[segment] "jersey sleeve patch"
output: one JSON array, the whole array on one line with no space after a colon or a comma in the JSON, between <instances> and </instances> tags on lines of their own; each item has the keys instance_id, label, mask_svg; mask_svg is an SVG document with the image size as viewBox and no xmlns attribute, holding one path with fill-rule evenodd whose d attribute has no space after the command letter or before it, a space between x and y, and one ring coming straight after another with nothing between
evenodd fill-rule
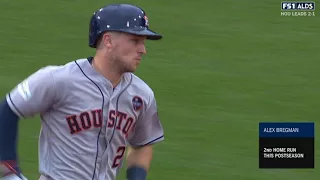
<instances>
[{"instance_id":1,"label":"jersey sleeve patch","mask_svg":"<svg viewBox=\"0 0 320 180\"><path fill-rule=\"evenodd\" d=\"M26 101L27 101L31 98L31 94L28 81L26 80L24 81L18 85L18 91L22 98Z\"/></svg>"}]
</instances>

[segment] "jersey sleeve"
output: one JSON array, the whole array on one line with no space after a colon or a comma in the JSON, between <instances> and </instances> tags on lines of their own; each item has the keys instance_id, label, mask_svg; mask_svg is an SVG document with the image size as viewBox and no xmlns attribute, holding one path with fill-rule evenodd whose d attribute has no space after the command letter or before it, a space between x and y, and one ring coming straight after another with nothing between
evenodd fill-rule
<instances>
[{"instance_id":1,"label":"jersey sleeve","mask_svg":"<svg viewBox=\"0 0 320 180\"><path fill-rule=\"evenodd\" d=\"M162 141L164 138L164 131L158 115L157 106L155 98L152 98L152 100L148 107L147 107L145 112L144 115L139 118L134 128L134 131L132 136L129 140L129 144L134 147L147 145L149 144L153 144L157 142Z\"/></svg>"},{"instance_id":2,"label":"jersey sleeve","mask_svg":"<svg viewBox=\"0 0 320 180\"><path fill-rule=\"evenodd\" d=\"M6 99L10 107L16 115L18 115L20 119L31 117L38 114L42 113L49 109L55 100L56 92L57 94L55 82L52 74L53 68L48 67L44 67L32 74L27 78L20 83L10 92L6 95Z\"/></svg>"}]
</instances>

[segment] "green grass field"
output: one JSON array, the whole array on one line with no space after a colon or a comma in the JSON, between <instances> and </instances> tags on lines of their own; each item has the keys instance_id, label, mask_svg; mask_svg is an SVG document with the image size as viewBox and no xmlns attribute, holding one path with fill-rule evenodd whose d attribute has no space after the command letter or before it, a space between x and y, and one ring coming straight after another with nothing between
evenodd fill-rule
<instances>
[{"instance_id":1,"label":"green grass field","mask_svg":"<svg viewBox=\"0 0 320 180\"><path fill-rule=\"evenodd\" d=\"M243 0L239 1L231 0L218 1L208 0L195 1L187 0L135 0L119 1L101 0L91 1L87 0L75 1L50 0L46 1L1 0L0 5L0 82L0 95L3 96L28 75L43 66L50 64L63 64L69 61L93 55L94 51L88 47L88 21L94 10L108 3L121 2L134 3L141 6L147 11L151 28L162 33L165 37L161 42L147 42L148 54L136 73L152 87L156 95L161 118L165 129L165 141L156 146L154 159L149 177L150 180L268 180L300 180L304 178L311 180L319 179L320 147L318 139L320 130L319 110L320 102L320 77L319 73L320 41L320 15L317 11L315 17L280 17L280 0ZM290 122L304 121L316 122L316 169L310 170L279 169L262 170L258 168L258 123L263 121ZM39 117L20 122L19 153L24 174L31 180L39 178L37 146L40 124ZM123 171L119 179L124 179Z\"/></svg>"}]
</instances>

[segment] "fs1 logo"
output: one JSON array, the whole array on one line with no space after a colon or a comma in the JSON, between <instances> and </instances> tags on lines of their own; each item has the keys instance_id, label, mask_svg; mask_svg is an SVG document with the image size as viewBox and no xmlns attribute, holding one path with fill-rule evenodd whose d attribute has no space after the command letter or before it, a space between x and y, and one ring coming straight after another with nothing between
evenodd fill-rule
<instances>
[{"instance_id":1,"label":"fs1 logo","mask_svg":"<svg viewBox=\"0 0 320 180\"><path fill-rule=\"evenodd\" d=\"M284 10L289 10L293 11L296 10L313 11L315 10L315 2L281 2L281 10L286 11Z\"/></svg>"}]
</instances>

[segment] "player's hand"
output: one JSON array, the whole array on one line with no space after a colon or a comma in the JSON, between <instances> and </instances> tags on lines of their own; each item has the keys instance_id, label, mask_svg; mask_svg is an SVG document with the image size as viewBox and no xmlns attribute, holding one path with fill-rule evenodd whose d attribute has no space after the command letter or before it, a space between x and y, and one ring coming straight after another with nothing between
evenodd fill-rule
<instances>
[{"instance_id":1,"label":"player's hand","mask_svg":"<svg viewBox=\"0 0 320 180\"><path fill-rule=\"evenodd\" d=\"M14 163L6 162L0 162L0 180L26 180L28 179L23 176L23 175L18 173L17 170L13 167L15 166Z\"/></svg>"}]
</instances>

